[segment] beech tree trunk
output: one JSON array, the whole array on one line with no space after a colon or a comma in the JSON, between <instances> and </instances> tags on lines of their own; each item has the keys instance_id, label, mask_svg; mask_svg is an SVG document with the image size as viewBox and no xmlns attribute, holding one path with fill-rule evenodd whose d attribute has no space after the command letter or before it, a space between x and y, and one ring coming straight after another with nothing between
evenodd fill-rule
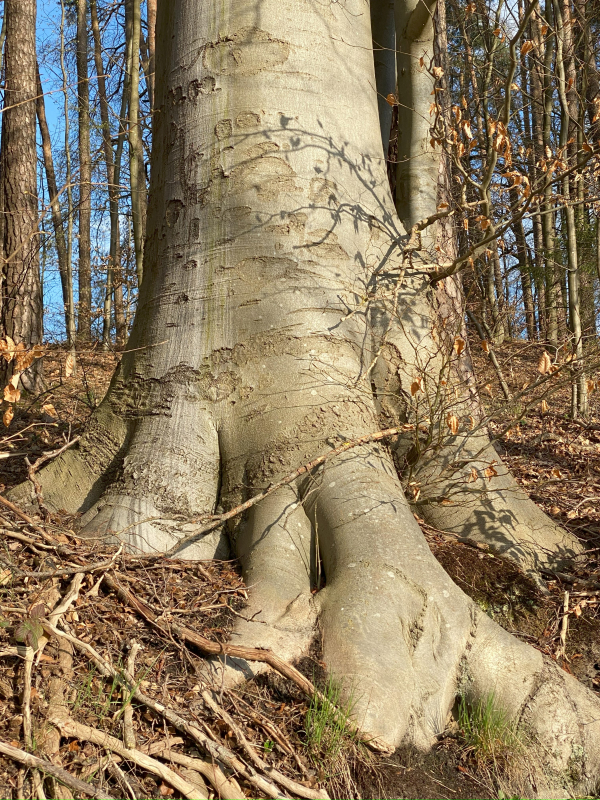
<instances>
[{"instance_id":1,"label":"beech tree trunk","mask_svg":"<svg viewBox=\"0 0 600 800\"><path fill-rule=\"evenodd\" d=\"M2 336L11 338L16 345L23 344L27 350L43 341L43 317L39 265L39 220L37 186L36 119L36 0L6 0L4 10L6 20L4 109L2 116L1 179L1 205L4 219L2 246L3 250L1 316ZM34 392L42 389L42 362L35 362L22 376L25 387ZM9 377L11 365L3 361L3 377Z\"/></svg>"},{"instance_id":2,"label":"beech tree trunk","mask_svg":"<svg viewBox=\"0 0 600 800\"><path fill-rule=\"evenodd\" d=\"M453 278L435 284L431 253L412 250L391 198L383 155L368 2L355 0L324 5L308 0L263 0L259 6L234 0L211 2L161 0L158 5L155 127L144 279L129 344L107 394L78 445L55 459L38 475L47 506L83 512L81 536L119 538L133 551L171 551L188 558L223 557L231 544L251 588L247 622L240 619L232 640L272 649L291 660L306 652L319 624L326 666L354 696L356 720L382 751L406 743L427 750L444 729L458 694L472 700L491 697L536 741L531 758L542 752L545 774L538 773L527 792L544 797L591 792L600 775L600 700L552 661L504 631L459 590L432 555L413 514L414 503L432 525L486 544L532 573L580 551L578 543L543 514L517 487L488 440L473 390L466 350L456 356L456 335L465 330L459 285ZM220 506L227 511L339 443L379 431L392 422L402 430L395 440L352 448L269 496L223 530L185 540ZM435 209L438 161L432 185L418 187L409 174L406 217L410 222ZM418 75L399 70L399 97L410 94L419 115L430 101ZM218 681L234 682L259 671L258 665L228 660L210 665ZM317 560L322 560L327 585L315 593ZM400 35L411 33L409 8L400 11ZM30 484L12 493L20 503L31 497ZM449 408L458 420L453 430L446 424Z\"/></svg>"}]
</instances>

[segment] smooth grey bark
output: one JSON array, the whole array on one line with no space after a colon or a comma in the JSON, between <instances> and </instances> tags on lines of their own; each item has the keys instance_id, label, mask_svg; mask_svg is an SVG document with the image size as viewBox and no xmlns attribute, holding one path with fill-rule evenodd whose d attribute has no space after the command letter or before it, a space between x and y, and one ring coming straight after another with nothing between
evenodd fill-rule
<instances>
[{"instance_id":1,"label":"smooth grey bark","mask_svg":"<svg viewBox=\"0 0 600 800\"><path fill-rule=\"evenodd\" d=\"M397 88L396 73L396 46L394 7L394 0L374 0L371 4L371 19L376 85L382 141L384 156L388 156L393 111L393 107L387 100L388 96L395 97Z\"/></svg>"},{"instance_id":2,"label":"smooth grey bark","mask_svg":"<svg viewBox=\"0 0 600 800\"><path fill-rule=\"evenodd\" d=\"M79 444L56 459L38 475L48 507L84 511L82 536L118 536L131 550L166 551L218 506L229 509L338 442L378 430L389 416L418 423L440 439L423 466L437 483L456 481L456 458L477 463L479 446L491 447L480 432L473 445L464 425L455 437L440 425L439 376L454 377L460 365L448 367L446 340L436 330L441 300L434 304L427 267L416 252L405 263L399 245L408 239L394 211L382 153L368 8L364 0L322 6L310 0L263 0L259 3L223 2L217 15L211 3L162 1L158 8L156 115L144 280L129 345L107 395ZM354 695L357 720L382 750L408 743L427 750L446 724L458 692L473 700L493 695L510 716L535 736L548 770L537 785L539 795L592 788L600 775L600 701L538 652L505 633L455 586L431 553L405 497L391 451L382 443L351 450L261 503L227 530L251 588L252 623L240 619L233 641L272 647L284 658L296 658L308 649L318 619L327 667ZM538 513L546 526L548 558L557 558L562 534L526 497L518 498L518 518L505 519L514 484L495 491L487 481L492 500L472 492L467 517L486 516L473 534L493 542L498 530L511 540L507 553L514 558L534 539ZM207 558L227 551L224 535L198 537L177 552L185 558ZM257 671L257 666L226 660L224 680L233 681ZM317 546L326 574L326 587L312 596ZM424 391L413 396L410 383L425 374ZM427 424L416 402L432 407ZM14 496L25 501L31 488L22 486ZM460 300L457 288L447 306Z\"/></svg>"},{"instance_id":3,"label":"smooth grey bark","mask_svg":"<svg viewBox=\"0 0 600 800\"><path fill-rule=\"evenodd\" d=\"M431 128L434 118L430 113L430 104L435 101L433 71L434 65L434 40L435 36L433 20L437 0L405 0L395 4L397 63L398 84L400 88L398 126L398 157L396 202L398 215L407 230L435 213L437 204L437 181L439 157L432 142ZM435 225L421 233L421 241L426 248L435 240Z\"/></svg>"}]
</instances>

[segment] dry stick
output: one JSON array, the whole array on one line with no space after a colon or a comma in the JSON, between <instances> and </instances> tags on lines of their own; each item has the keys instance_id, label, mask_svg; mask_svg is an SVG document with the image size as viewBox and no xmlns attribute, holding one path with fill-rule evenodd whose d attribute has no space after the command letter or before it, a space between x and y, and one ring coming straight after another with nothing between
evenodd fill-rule
<instances>
[{"instance_id":1,"label":"dry stick","mask_svg":"<svg viewBox=\"0 0 600 800\"><path fill-rule=\"evenodd\" d=\"M185 755L171 750L171 746L167 743L160 748L153 744L152 753L181 766L194 770L208 779L215 789L219 798L223 800L239 800L243 795L241 788L235 779L226 777L220 768L215 764L202 759Z\"/></svg>"},{"instance_id":2,"label":"dry stick","mask_svg":"<svg viewBox=\"0 0 600 800\"><path fill-rule=\"evenodd\" d=\"M266 718L242 699L238 694L229 690L230 697L235 698L233 702L241 703L246 708L243 712L246 716L258 725L287 753L293 757L301 771L306 775L308 774L308 769L289 742L287 738L276 724Z\"/></svg>"},{"instance_id":3,"label":"dry stick","mask_svg":"<svg viewBox=\"0 0 600 800\"><path fill-rule=\"evenodd\" d=\"M23 512L9 500L1 495L0 496L0 503L10 510L23 521L29 525L47 542L54 545L58 544L55 539L45 532L45 530L32 520L28 515Z\"/></svg>"},{"instance_id":4,"label":"dry stick","mask_svg":"<svg viewBox=\"0 0 600 800\"><path fill-rule=\"evenodd\" d=\"M398 435L402 429L397 427L383 430L348 441L309 462L301 466L283 478L240 505L223 514L212 516L208 522L187 536L181 539L163 555L167 557L173 556L181 547L200 536L210 532L221 526L225 522L237 516L255 505L269 495L277 490L294 482L298 477L315 469L331 458L341 454L355 447Z\"/></svg>"},{"instance_id":5,"label":"dry stick","mask_svg":"<svg viewBox=\"0 0 600 800\"><path fill-rule=\"evenodd\" d=\"M68 611L71 606L78 598L83 580L84 574L80 572L74 576L64 597L56 606L48 616L48 621L55 626L64 613ZM50 638L43 634L40 639L36 653L37 655L37 664L39 665L43 651Z\"/></svg>"},{"instance_id":6,"label":"dry stick","mask_svg":"<svg viewBox=\"0 0 600 800\"><path fill-rule=\"evenodd\" d=\"M564 595L563 610L563 616L561 624L560 639L561 644L558 649L557 658L561 656L568 661L566 654L566 640L568 628L569 604L569 592L565 591Z\"/></svg>"},{"instance_id":7,"label":"dry stick","mask_svg":"<svg viewBox=\"0 0 600 800\"><path fill-rule=\"evenodd\" d=\"M107 765L107 769L120 786L125 789L133 800L138 800L136 795L124 772L120 768L114 760L111 754L109 752L109 757Z\"/></svg>"},{"instance_id":8,"label":"dry stick","mask_svg":"<svg viewBox=\"0 0 600 800\"><path fill-rule=\"evenodd\" d=\"M230 727L238 742L255 766L293 794L311 800L328 800L329 796L326 791L311 789L287 777L274 768L269 766L259 757L254 748L247 740L242 730L228 713L215 702L207 691L203 691L202 696L205 704Z\"/></svg>"},{"instance_id":9,"label":"dry stick","mask_svg":"<svg viewBox=\"0 0 600 800\"><path fill-rule=\"evenodd\" d=\"M14 531L10 531L6 529L1 529L1 534L7 537L14 539L34 548L39 548L45 550L55 550L57 546L53 545L42 544L36 540ZM40 553L37 549L36 552Z\"/></svg>"},{"instance_id":10,"label":"dry stick","mask_svg":"<svg viewBox=\"0 0 600 800\"><path fill-rule=\"evenodd\" d=\"M23 764L29 768L37 769L51 776L78 794L99 800L115 800L112 796L92 784L84 782L80 780L62 768L56 766L49 761L39 758L20 749L0 741L0 753L19 763Z\"/></svg>"},{"instance_id":11,"label":"dry stick","mask_svg":"<svg viewBox=\"0 0 600 800\"><path fill-rule=\"evenodd\" d=\"M61 447L49 453L45 453L41 456L29 467L28 471L31 475L35 474L44 463L61 454L80 440L81 436L76 436L76 437Z\"/></svg>"},{"instance_id":12,"label":"dry stick","mask_svg":"<svg viewBox=\"0 0 600 800\"><path fill-rule=\"evenodd\" d=\"M179 791L190 800L199 800L197 788L172 770L156 760L138 750L125 747L121 741L105 732L77 722L70 717L64 708L54 710L48 716L48 720L59 729L62 735L66 737L74 737L84 741L88 741L116 753L124 759L131 762L156 775Z\"/></svg>"},{"instance_id":13,"label":"dry stick","mask_svg":"<svg viewBox=\"0 0 600 800\"><path fill-rule=\"evenodd\" d=\"M126 705L123 714L123 740L126 747L131 748L135 748L137 743L133 723L133 708L130 701L130 693L124 686L122 690L122 695ZM135 677L135 661L137 654L142 647L137 641L132 640L130 650L127 661L127 671L133 677Z\"/></svg>"},{"instance_id":14,"label":"dry stick","mask_svg":"<svg viewBox=\"0 0 600 800\"><path fill-rule=\"evenodd\" d=\"M44 579L54 577L68 576L89 573L108 568L113 565L116 560L120 555L123 548L122 544L118 551L108 560L86 566L80 566L73 568L59 568L55 570L42 572L32 572L21 570L12 563L1 557L0 561L21 577Z\"/></svg>"},{"instance_id":15,"label":"dry stick","mask_svg":"<svg viewBox=\"0 0 600 800\"><path fill-rule=\"evenodd\" d=\"M341 713L306 677L290 664L279 657L271 650L214 642L188 628L175 623L157 622L157 616L150 608L117 582L113 576L107 574L104 579L108 586L115 591L121 600L134 609L152 625L166 635L175 635L187 643L192 644L202 652L208 655L238 658L248 661L265 663L284 677L292 681L310 698L317 697L324 705L328 705L336 716ZM351 720L347 720L348 729L365 743L374 749L388 753L389 747L361 731Z\"/></svg>"},{"instance_id":16,"label":"dry stick","mask_svg":"<svg viewBox=\"0 0 600 800\"><path fill-rule=\"evenodd\" d=\"M274 784L258 775L223 744L212 741L200 728L196 723L187 721L171 709L142 692L125 670L118 671L97 652L93 647L67 632L59 630L45 621L41 620L43 627L57 636L62 637L73 643L76 648L89 656L103 675L124 682L129 688L134 698L161 716L177 729L187 734L198 744L214 759L222 762L231 769L239 774L262 792L273 798L279 798L280 794Z\"/></svg>"},{"instance_id":17,"label":"dry stick","mask_svg":"<svg viewBox=\"0 0 600 800\"><path fill-rule=\"evenodd\" d=\"M8 647L6 648L0 649L0 657L17 657L24 658L22 648L12 647Z\"/></svg>"},{"instance_id":18,"label":"dry stick","mask_svg":"<svg viewBox=\"0 0 600 800\"><path fill-rule=\"evenodd\" d=\"M24 666L23 685L24 683L22 706L23 724L23 735L26 747L28 751L33 750L33 745L30 700L31 700L31 684L34 655L34 649L29 646L26 649ZM33 769L32 774L32 779L34 794L40 800L46 800L46 796L44 792L43 781L37 769Z\"/></svg>"}]
</instances>

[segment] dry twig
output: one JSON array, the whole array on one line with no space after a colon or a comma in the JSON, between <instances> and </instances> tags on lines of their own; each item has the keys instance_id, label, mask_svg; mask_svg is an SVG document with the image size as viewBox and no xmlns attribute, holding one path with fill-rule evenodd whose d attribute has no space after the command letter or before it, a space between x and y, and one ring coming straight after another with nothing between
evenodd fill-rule
<instances>
[{"instance_id":1,"label":"dry twig","mask_svg":"<svg viewBox=\"0 0 600 800\"><path fill-rule=\"evenodd\" d=\"M164 555L170 557L174 555L185 545L199 537L204 535L216 529L229 520L241 514L255 505L266 497L279 489L292 483L299 477L312 471L323 464L328 460L358 446L374 442L397 435L401 432L401 428L389 428L359 437L353 440L346 441L337 447L301 466L283 478L257 494L245 502L222 514L213 516L203 525L187 536L181 539L170 549Z\"/></svg>"},{"instance_id":2,"label":"dry twig","mask_svg":"<svg viewBox=\"0 0 600 800\"><path fill-rule=\"evenodd\" d=\"M126 760L134 763L168 783L190 800L207 800L199 798L198 788L161 763L138 750L125 747L121 741L105 732L73 720L64 709L54 709L48 717L49 721L57 727L63 736L74 737L84 741L88 741L114 752Z\"/></svg>"},{"instance_id":3,"label":"dry twig","mask_svg":"<svg viewBox=\"0 0 600 800\"><path fill-rule=\"evenodd\" d=\"M72 642L75 647L89 656L103 675L120 681L129 687L133 697L161 716L174 727L190 736L213 760L221 762L240 775L262 793L273 798L280 798L280 793L276 786L270 781L257 774L255 770L247 765L223 744L213 741L196 723L187 721L172 709L155 700L144 693L137 687L133 679L125 670L119 672L91 646L65 631L61 631L42 620L41 623L45 629L59 637L63 637Z\"/></svg>"},{"instance_id":4,"label":"dry twig","mask_svg":"<svg viewBox=\"0 0 600 800\"><path fill-rule=\"evenodd\" d=\"M80 780L62 768L56 766L49 761L37 757L20 749L0 741L0 753L32 769L37 769L51 776L78 794L99 800L114 800L113 797L94 785Z\"/></svg>"}]
</instances>

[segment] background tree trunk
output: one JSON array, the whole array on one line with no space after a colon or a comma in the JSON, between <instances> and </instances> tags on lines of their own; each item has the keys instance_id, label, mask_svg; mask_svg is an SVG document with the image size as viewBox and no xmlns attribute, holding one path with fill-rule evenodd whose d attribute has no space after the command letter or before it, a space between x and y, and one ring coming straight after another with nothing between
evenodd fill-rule
<instances>
[{"instance_id":1,"label":"background tree trunk","mask_svg":"<svg viewBox=\"0 0 600 800\"><path fill-rule=\"evenodd\" d=\"M131 22L131 39L128 45L129 61L128 69L129 73L128 79L130 91L128 121L131 200L132 219L136 269L139 287L142 283L143 271L143 254L145 234L146 200L146 191L143 161L143 152L139 119L139 46L141 26L141 11L140 0L126 0Z\"/></svg>"},{"instance_id":2,"label":"background tree trunk","mask_svg":"<svg viewBox=\"0 0 600 800\"><path fill-rule=\"evenodd\" d=\"M42 342L43 330L42 301L39 268L39 256L36 130L36 0L6 0L4 9L6 21L4 110L2 116L1 194L4 219L3 234L3 252L2 335L11 337L15 344L23 344L27 349ZM25 387L34 392L42 389L42 362L38 360L21 376ZM5 376L14 366L14 361L8 364L4 360L2 369Z\"/></svg>"},{"instance_id":3,"label":"background tree trunk","mask_svg":"<svg viewBox=\"0 0 600 800\"><path fill-rule=\"evenodd\" d=\"M39 124L46 177L50 199L52 222L54 230L59 271L61 283L68 346L73 347L75 340L75 313L73 299L72 274L64 231L62 213L58 188L55 173L51 139L46 118L44 96L38 68L37 69L37 97L36 101L38 124Z\"/></svg>"},{"instance_id":4,"label":"background tree trunk","mask_svg":"<svg viewBox=\"0 0 600 800\"><path fill-rule=\"evenodd\" d=\"M79 291L78 308L78 338L85 343L91 339L91 197L92 192L91 177L90 124L88 61L87 0L77 0L77 58L79 141L79 241L78 249L79 257L78 280Z\"/></svg>"}]
</instances>

